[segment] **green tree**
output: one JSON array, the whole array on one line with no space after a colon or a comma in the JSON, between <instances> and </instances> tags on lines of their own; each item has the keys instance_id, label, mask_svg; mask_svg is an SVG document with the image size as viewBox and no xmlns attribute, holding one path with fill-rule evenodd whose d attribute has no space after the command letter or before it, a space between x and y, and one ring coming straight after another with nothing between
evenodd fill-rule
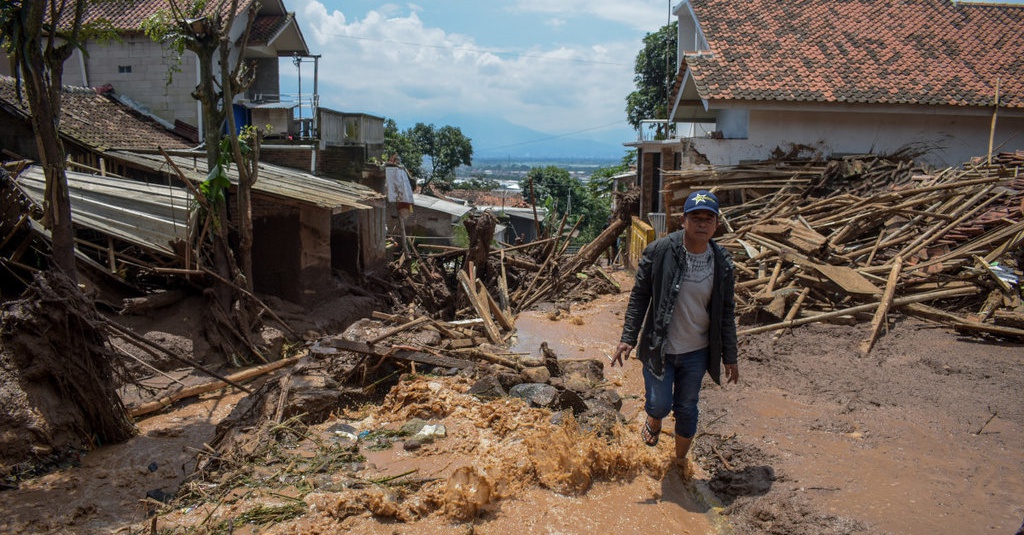
<instances>
[{"instance_id":1,"label":"green tree","mask_svg":"<svg viewBox=\"0 0 1024 535\"><path fill-rule=\"evenodd\" d=\"M666 119L668 115L670 92L677 64L677 34L678 22L674 21L654 33L648 33L644 39L644 47L637 55L635 61L635 78L636 89L626 97L627 120L634 128L639 129L642 120L651 119ZM661 138L668 137L667 129L659 125L658 134Z\"/></svg>"},{"instance_id":2,"label":"green tree","mask_svg":"<svg viewBox=\"0 0 1024 535\"><path fill-rule=\"evenodd\" d=\"M575 224L578 218L583 218L577 237L572 241L576 244L587 243L597 237L607 225L609 212L607 204L592 195L582 182L572 177L567 170L556 166L534 167L527 173L527 183L532 182L535 198L538 205L547 208L549 213L545 221L550 232L556 232L558 224L564 214L568 214L569 224Z\"/></svg>"},{"instance_id":3,"label":"green tree","mask_svg":"<svg viewBox=\"0 0 1024 535\"><path fill-rule=\"evenodd\" d=\"M398 154L402 164L413 178L422 176L422 166L423 154L414 141L408 136L400 131L395 121L389 118L385 120L384 129L384 150L386 155Z\"/></svg>"},{"instance_id":4,"label":"green tree","mask_svg":"<svg viewBox=\"0 0 1024 535\"><path fill-rule=\"evenodd\" d=\"M589 194L596 199L603 200L609 207L611 198L615 190L617 183L612 177L629 171L637 163L637 152L634 150L629 150L622 158L619 164L611 166L599 168L592 173L590 179L587 184L587 189Z\"/></svg>"},{"instance_id":5,"label":"green tree","mask_svg":"<svg viewBox=\"0 0 1024 535\"><path fill-rule=\"evenodd\" d=\"M438 128L432 124L418 123L401 133L394 120L387 119L384 126L385 132L385 154L397 153L408 172L424 186L432 183L443 191L450 191L456 178L455 171L460 165L471 165L473 151L471 139L463 135L460 128L448 125ZM430 171L425 170L423 164L424 155L430 159Z\"/></svg>"},{"instance_id":6,"label":"green tree","mask_svg":"<svg viewBox=\"0 0 1024 535\"><path fill-rule=\"evenodd\" d=\"M455 178L455 170L461 165L471 165L473 151L471 139L464 136L460 128L448 125L438 128L431 124L418 123L404 133L419 149L422 154L430 158L431 171L422 178L423 187L434 182L441 190L446 191L452 189L452 184Z\"/></svg>"}]
</instances>

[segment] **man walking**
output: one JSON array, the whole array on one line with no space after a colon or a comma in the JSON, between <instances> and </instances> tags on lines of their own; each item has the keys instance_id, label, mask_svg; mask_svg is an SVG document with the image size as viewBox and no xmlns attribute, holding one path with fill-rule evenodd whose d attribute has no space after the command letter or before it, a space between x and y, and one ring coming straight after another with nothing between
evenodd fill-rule
<instances>
[{"instance_id":1,"label":"man walking","mask_svg":"<svg viewBox=\"0 0 1024 535\"><path fill-rule=\"evenodd\" d=\"M705 372L717 383L721 385L721 368L724 363L727 382L738 383L737 344L734 292L734 270L729 253L711 239L718 226L719 206L715 194L702 190L689 195L684 205L681 229L653 242L644 251L638 267L627 308L621 337L612 360L612 365L623 365L634 347L643 366L647 417L640 434L648 446L657 446L662 426L662 420L672 411L675 421L675 455L682 477L687 480L692 473L686 457L697 429L699 392Z\"/></svg>"}]
</instances>

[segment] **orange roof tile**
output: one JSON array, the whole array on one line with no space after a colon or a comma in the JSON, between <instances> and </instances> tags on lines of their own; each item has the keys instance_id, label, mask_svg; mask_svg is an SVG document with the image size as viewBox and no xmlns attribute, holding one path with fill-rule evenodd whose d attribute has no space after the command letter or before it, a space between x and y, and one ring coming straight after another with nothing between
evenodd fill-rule
<instances>
[{"instance_id":1,"label":"orange roof tile","mask_svg":"<svg viewBox=\"0 0 1024 535\"><path fill-rule=\"evenodd\" d=\"M102 20L109 23L116 30L141 33L141 23L149 17L161 11L170 11L170 3L166 0L120 0L112 1L88 2L83 22L88 23ZM226 15L231 5L227 1L208 4L207 9L215 8L219 9L221 13ZM251 2L244 0L239 0L238 12L243 12ZM71 13L65 13L64 21L70 20Z\"/></svg>"},{"instance_id":2,"label":"orange roof tile","mask_svg":"<svg viewBox=\"0 0 1024 535\"><path fill-rule=\"evenodd\" d=\"M691 0L691 4L711 52L687 55L681 71L688 67L700 97L709 100L736 100L968 106L992 106L998 79L1003 107L1024 108L1024 5L955 3L945 0Z\"/></svg>"}]
</instances>

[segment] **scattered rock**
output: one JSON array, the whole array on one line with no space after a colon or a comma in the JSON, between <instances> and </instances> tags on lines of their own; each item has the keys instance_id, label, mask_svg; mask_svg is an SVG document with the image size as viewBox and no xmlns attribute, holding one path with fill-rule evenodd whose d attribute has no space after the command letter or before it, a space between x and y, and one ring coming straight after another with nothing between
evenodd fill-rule
<instances>
[{"instance_id":1,"label":"scattered rock","mask_svg":"<svg viewBox=\"0 0 1024 535\"><path fill-rule=\"evenodd\" d=\"M551 385L539 383L523 383L512 388L509 393L510 396L521 398L534 407L548 408L553 406L559 398L559 393L557 389Z\"/></svg>"},{"instance_id":2,"label":"scattered rock","mask_svg":"<svg viewBox=\"0 0 1024 535\"><path fill-rule=\"evenodd\" d=\"M558 365L560 370L560 375L579 377L593 384L597 384L604 381L604 362L593 359L586 360L568 360L558 361Z\"/></svg>"},{"instance_id":3,"label":"scattered rock","mask_svg":"<svg viewBox=\"0 0 1024 535\"><path fill-rule=\"evenodd\" d=\"M522 371L522 376L525 382L534 383L546 383L551 379L551 375L547 367L540 366L538 367L534 367L524 368Z\"/></svg>"},{"instance_id":4,"label":"scattered rock","mask_svg":"<svg viewBox=\"0 0 1024 535\"><path fill-rule=\"evenodd\" d=\"M556 408L560 410L571 410L574 415L578 415L588 410L588 406L578 393L567 389L559 390Z\"/></svg>"},{"instance_id":5,"label":"scattered rock","mask_svg":"<svg viewBox=\"0 0 1024 535\"><path fill-rule=\"evenodd\" d=\"M508 395L506 391L502 386L497 376L484 376L469 388L468 392L469 394L485 398L496 398Z\"/></svg>"}]
</instances>

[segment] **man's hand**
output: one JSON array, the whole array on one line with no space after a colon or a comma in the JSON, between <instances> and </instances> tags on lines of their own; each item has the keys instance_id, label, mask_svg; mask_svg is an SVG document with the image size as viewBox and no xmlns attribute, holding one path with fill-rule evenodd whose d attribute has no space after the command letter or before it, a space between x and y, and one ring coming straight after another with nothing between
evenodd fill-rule
<instances>
[{"instance_id":1,"label":"man's hand","mask_svg":"<svg viewBox=\"0 0 1024 535\"><path fill-rule=\"evenodd\" d=\"M727 383L738 383L739 373L737 364L725 364L725 368L727 380Z\"/></svg>"},{"instance_id":2,"label":"man's hand","mask_svg":"<svg viewBox=\"0 0 1024 535\"><path fill-rule=\"evenodd\" d=\"M634 347L621 341L616 348L614 355L612 358L611 365L613 367L617 364L624 367L624 361L629 359L629 355L633 348Z\"/></svg>"}]
</instances>

